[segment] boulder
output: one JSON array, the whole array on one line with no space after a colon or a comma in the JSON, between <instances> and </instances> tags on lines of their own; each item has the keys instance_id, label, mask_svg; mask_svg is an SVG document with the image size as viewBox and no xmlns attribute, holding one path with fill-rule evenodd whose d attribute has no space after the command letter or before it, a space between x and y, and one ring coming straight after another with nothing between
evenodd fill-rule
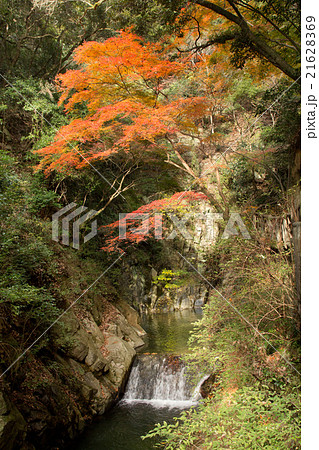
<instances>
[{"instance_id":1,"label":"boulder","mask_svg":"<svg viewBox=\"0 0 319 450\"><path fill-rule=\"evenodd\" d=\"M120 315L115 319L115 322L118 328L117 329L117 333L118 337L120 337L131 344L133 348L137 348L142 346L144 343L143 339L139 336L135 330L128 322L124 316Z\"/></svg>"},{"instance_id":2,"label":"boulder","mask_svg":"<svg viewBox=\"0 0 319 450\"><path fill-rule=\"evenodd\" d=\"M136 310L130 306L130 305L123 301L119 301L118 303L117 301L117 307L119 310L123 315L127 321L130 326L134 329L138 336L145 336L146 334L145 330L140 326L139 321L139 316Z\"/></svg>"},{"instance_id":3,"label":"boulder","mask_svg":"<svg viewBox=\"0 0 319 450\"><path fill-rule=\"evenodd\" d=\"M110 364L108 377L111 382L116 386L121 388L123 384L126 379L133 359L136 353L133 347L127 342L117 336L111 335L106 338L107 340L107 346L110 356Z\"/></svg>"}]
</instances>

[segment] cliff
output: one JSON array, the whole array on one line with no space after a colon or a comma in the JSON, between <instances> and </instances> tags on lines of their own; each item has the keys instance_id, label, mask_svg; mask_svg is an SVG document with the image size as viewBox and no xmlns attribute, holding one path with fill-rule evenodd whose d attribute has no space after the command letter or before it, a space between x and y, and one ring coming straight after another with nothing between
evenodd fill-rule
<instances>
[{"instance_id":1,"label":"cliff","mask_svg":"<svg viewBox=\"0 0 319 450\"><path fill-rule=\"evenodd\" d=\"M141 336L145 333L138 324L137 313L128 305L119 300L116 307L101 297L95 302L93 313L80 306L76 307L68 312L55 327L53 333L53 347L48 351L46 360L29 354L24 370L24 378L14 390L8 385L3 385L0 397L0 449L10 450L17 448L35 449L50 448L66 445L68 441L76 436L95 415L102 414L113 405L121 393L135 355L135 349L144 344ZM67 342L61 346L61 335L67 336Z\"/></svg>"}]
</instances>

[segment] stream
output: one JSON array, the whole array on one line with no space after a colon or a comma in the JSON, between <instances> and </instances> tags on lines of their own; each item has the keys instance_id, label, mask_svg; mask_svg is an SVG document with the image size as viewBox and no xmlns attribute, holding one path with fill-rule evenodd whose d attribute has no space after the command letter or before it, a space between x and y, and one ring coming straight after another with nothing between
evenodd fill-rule
<instances>
[{"instance_id":1,"label":"stream","mask_svg":"<svg viewBox=\"0 0 319 450\"><path fill-rule=\"evenodd\" d=\"M189 333L193 327L192 323L199 319L201 315L201 309L194 311L187 310L178 312L161 313L142 316L141 324L147 333L145 344L139 351L133 365L123 398L114 408L104 415L95 419L94 423L87 428L71 448L75 450L137 450L152 449L155 441L150 439L144 441L139 438L153 428L155 424L163 421L170 422L183 410L195 405L200 396L199 391L199 386L191 386L187 380L185 373L186 367L177 356L185 352Z\"/></svg>"}]
</instances>

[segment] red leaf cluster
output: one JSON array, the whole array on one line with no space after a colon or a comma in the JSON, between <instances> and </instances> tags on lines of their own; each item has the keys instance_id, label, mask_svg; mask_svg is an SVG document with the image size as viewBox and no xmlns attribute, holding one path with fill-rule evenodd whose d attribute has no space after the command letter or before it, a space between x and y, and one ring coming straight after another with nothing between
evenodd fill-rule
<instances>
[{"instance_id":1,"label":"red leaf cluster","mask_svg":"<svg viewBox=\"0 0 319 450\"><path fill-rule=\"evenodd\" d=\"M136 210L126 214L123 218L108 225L101 227L105 231L106 237L106 245L101 249L108 252L118 251L123 252L120 244L129 245L137 244L150 238L154 237L156 228L163 225L157 221L156 213L166 213L169 211L173 211L194 201L207 200L207 197L203 193L191 191L177 192L171 197L157 200L142 206ZM119 230L122 226L126 231L125 236L125 240L120 238Z\"/></svg>"}]
</instances>

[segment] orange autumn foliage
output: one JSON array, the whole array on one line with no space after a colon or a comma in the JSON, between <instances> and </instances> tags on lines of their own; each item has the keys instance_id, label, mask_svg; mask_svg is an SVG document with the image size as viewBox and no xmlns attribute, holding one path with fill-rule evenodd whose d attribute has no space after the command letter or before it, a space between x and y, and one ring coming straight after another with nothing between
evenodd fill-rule
<instances>
[{"instance_id":1,"label":"orange autumn foliage","mask_svg":"<svg viewBox=\"0 0 319 450\"><path fill-rule=\"evenodd\" d=\"M122 150L127 151L136 149L138 144L144 144L138 149L153 150L159 139L182 130L193 130L195 118L202 116L209 103L206 97L177 98L169 99L165 93L166 81L187 71L188 62L185 58L178 61L170 61L158 44L145 43L136 35L128 31L121 31L119 35L102 42L86 42L75 50L74 61L79 65L79 69L70 70L56 78L61 92L60 104L65 104L65 111L72 116L71 122L59 130L53 142L46 147L36 151L42 158L38 168L48 173L54 170L60 171L81 168L93 160L106 159Z\"/></svg>"}]
</instances>

